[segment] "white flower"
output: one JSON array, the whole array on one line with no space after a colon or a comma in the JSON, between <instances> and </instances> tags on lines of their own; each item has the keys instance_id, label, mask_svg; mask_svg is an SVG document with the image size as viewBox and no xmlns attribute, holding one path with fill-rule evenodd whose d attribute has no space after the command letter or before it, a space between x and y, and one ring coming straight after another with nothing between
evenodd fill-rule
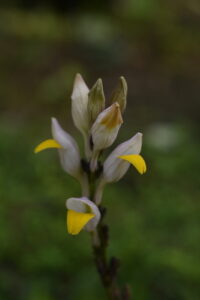
<instances>
[{"instance_id":1,"label":"white flower","mask_svg":"<svg viewBox=\"0 0 200 300\"><path fill-rule=\"evenodd\" d=\"M124 176L128 169L131 163L137 170L141 174L146 173L146 164L144 160L141 155L139 155L142 145L142 133L138 133L130 139L122 143L115 148L108 157L105 161L103 167L103 173L95 194L95 203L99 204L101 201L103 191L106 183L115 182L119 180Z\"/></svg>"},{"instance_id":2,"label":"white flower","mask_svg":"<svg viewBox=\"0 0 200 300\"><path fill-rule=\"evenodd\" d=\"M67 228L69 233L73 235L75 235L79 233L83 228L89 232L94 231L101 217L100 212L97 206L91 201L87 198L85 197L81 197L83 198L70 198L66 200L66 206L68 210L67 215Z\"/></svg>"},{"instance_id":3,"label":"white flower","mask_svg":"<svg viewBox=\"0 0 200 300\"><path fill-rule=\"evenodd\" d=\"M133 155L138 158L141 151L142 143L142 133L138 133L135 135L130 139L122 143L115 148L108 157L105 161L103 167L103 177L106 182L112 182L117 181L122 178L127 171L131 163L127 161L119 158L124 156Z\"/></svg>"},{"instance_id":4,"label":"white flower","mask_svg":"<svg viewBox=\"0 0 200 300\"><path fill-rule=\"evenodd\" d=\"M89 90L82 77L80 74L77 74L75 78L74 83L73 91L71 96L72 102L72 116L75 126L80 130L83 135L88 132L89 128L88 106L88 94Z\"/></svg>"}]
</instances>

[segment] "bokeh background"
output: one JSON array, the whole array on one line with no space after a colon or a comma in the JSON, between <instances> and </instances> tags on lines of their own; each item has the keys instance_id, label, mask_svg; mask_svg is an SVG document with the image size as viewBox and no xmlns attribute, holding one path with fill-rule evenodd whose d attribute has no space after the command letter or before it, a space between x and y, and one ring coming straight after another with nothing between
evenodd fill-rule
<instances>
[{"instance_id":1,"label":"bokeh background","mask_svg":"<svg viewBox=\"0 0 200 300\"><path fill-rule=\"evenodd\" d=\"M109 252L120 258L122 262L119 279L122 284L129 281L135 300L200 300L200 176L199 99L200 59L200 5L198 0L150 0L64 1L44 0L30 1L18 0L9 1L3 0L0 6L0 200L0 300L55 300L59 299L100 300L105 299L93 262L89 236L84 231L76 238L67 235L65 221L65 198L80 195L80 189L77 182L62 171L56 151L50 150L34 156L33 149L38 143L51 136L50 127L50 116L57 117L65 129L76 137L82 148L81 134L73 127L70 111L70 95L75 74L80 71L90 88L100 76L103 80L107 100L120 76L125 76L129 85L128 106L116 145L139 131L144 133L143 155L147 161L148 172L142 177L133 169L117 184L107 186L103 201L108 208L106 220L111 227Z\"/></svg>"}]
</instances>

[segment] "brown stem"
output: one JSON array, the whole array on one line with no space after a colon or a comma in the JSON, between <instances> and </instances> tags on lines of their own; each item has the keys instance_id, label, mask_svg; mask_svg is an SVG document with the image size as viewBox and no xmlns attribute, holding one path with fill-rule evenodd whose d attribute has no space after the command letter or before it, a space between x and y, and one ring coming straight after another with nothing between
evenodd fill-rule
<instances>
[{"instance_id":1,"label":"brown stem","mask_svg":"<svg viewBox=\"0 0 200 300\"><path fill-rule=\"evenodd\" d=\"M95 235L93 235L93 247L94 257L95 263L103 285L106 292L107 298L109 300L130 300L131 298L130 293L128 288L126 287L121 291L117 284L117 274L119 267L119 260L113 256L108 260L106 249L107 251L109 237L108 226L102 223L102 219L97 228Z\"/></svg>"},{"instance_id":2,"label":"brown stem","mask_svg":"<svg viewBox=\"0 0 200 300\"><path fill-rule=\"evenodd\" d=\"M119 267L119 260L114 257L108 259L107 254L107 250L109 239L109 231L108 226L103 223L103 221L105 214L105 209L99 206L101 213L101 219L97 227L95 232L92 233L93 243L93 247L94 259L96 266L97 270L99 274L107 296L107 300L131 300L130 289L126 286L121 290L117 284L117 274ZM90 164L83 160L82 161L82 165L83 169L87 175L89 184L90 195L90 199L95 203L96 187L96 181L99 175L99 169L94 174L90 169ZM103 172L101 167L99 164L100 172Z\"/></svg>"}]
</instances>

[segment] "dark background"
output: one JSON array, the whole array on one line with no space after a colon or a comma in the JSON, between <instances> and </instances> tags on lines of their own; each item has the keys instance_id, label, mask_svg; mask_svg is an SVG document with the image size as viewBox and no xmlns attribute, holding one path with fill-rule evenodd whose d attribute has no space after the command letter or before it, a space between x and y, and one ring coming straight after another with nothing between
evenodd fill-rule
<instances>
[{"instance_id":1,"label":"dark background","mask_svg":"<svg viewBox=\"0 0 200 300\"><path fill-rule=\"evenodd\" d=\"M50 117L55 116L66 130L75 136L82 148L81 134L73 127L70 111L70 96L75 73L80 72L90 88L99 77L103 79L106 96L108 100L119 76L123 75L127 80L129 89L127 109L117 143L126 140L139 131L144 133L143 156L147 162L148 172L141 177L133 168L119 183L107 186L103 203L108 207L107 222L111 226L109 252L120 258L122 263L119 282L129 282L136 300L200 300L200 247L199 228L200 194L199 117L200 103L199 99L200 59L200 1L172 0L166 2L159 0L87 1L1 1L0 8L0 193L0 300L44 300L67 299L92 300L104 299L104 294L93 264L89 236L84 232L75 238L67 235L65 221L65 199L81 195L78 183L61 170L56 151L50 150L35 156L32 149L41 141L51 137L50 126Z\"/></svg>"}]
</instances>

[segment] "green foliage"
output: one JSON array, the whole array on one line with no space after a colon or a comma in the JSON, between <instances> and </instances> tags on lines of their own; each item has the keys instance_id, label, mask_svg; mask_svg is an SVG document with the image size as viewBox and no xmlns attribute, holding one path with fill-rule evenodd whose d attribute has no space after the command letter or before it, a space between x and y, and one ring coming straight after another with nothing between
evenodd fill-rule
<instances>
[{"instance_id":1,"label":"green foliage","mask_svg":"<svg viewBox=\"0 0 200 300\"><path fill-rule=\"evenodd\" d=\"M200 186L200 177L199 138L196 132L198 128L192 123L199 111L199 71L198 66L200 38L197 18L199 11L197 1L174 1L164 2L157 0L129 1L116 1L112 9L113 15L87 14L60 16L46 11L28 12L17 10L0 10L1 53L0 60L0 107L1 111L0 122L0 300L53 300L57 299L102 300L104 296L92 259L89 235L83 232L75 238L66 234L66 222L65 199L74 196L80 196L79 184L61 170L56 151L50 150L34 156L33 149L42 140L50 137L50 116L59 116L59 120L68 117L64 127L78 137L78 133L71 127L70 110L70 94L74 74L78 71L93 84L95 79L101 76L109 79L105 91L111 91L113 82L123 72L128 75L129 93L129 109L125 115L126 124L119 137L128 138L137 130L154 121L177 120L167 131L156 125L158 130L153 129L153 134L158 140L152 139L152 127L146 126L144 151L143 155L147 162L148 172L141 177L133 168L120 183L107 186L104 197L104 203L108 208L106 221L110 226L111 243L108 251L121 259L121 282L129 282L132 288L134 298L140 300L199 300L200 290L200 237L199 232ZM188 119L192 125L188 126Z\"/></svg>"}]
</instances>

